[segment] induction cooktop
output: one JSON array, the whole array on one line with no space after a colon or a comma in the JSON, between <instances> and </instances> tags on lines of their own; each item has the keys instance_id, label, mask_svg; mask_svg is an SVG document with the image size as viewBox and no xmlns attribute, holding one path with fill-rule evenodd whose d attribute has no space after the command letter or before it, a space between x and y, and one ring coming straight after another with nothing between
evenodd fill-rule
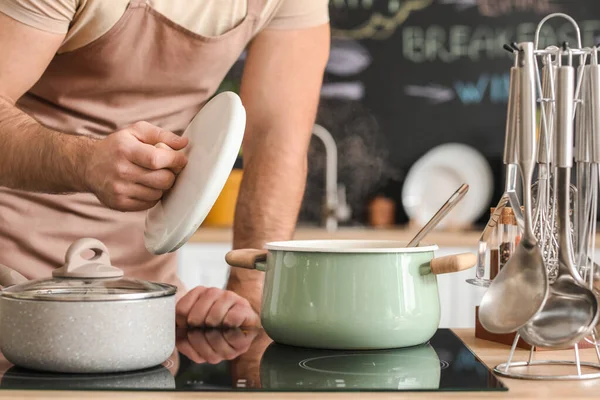
<instances>
[{"instance_id":1,"label":"induction cooktop","mask_svg":"<svg viewBox=\"0 0 600 400\"><path fill-rule=\"evenodd\" d=\"M165 364L147 370L116 374L58 374L33 371L13 366L3 359L0 363L0 389L23 390L72 390L155 391L292 391L296 392L361 391L395 392L400 391L504 391L508 390L494 375L464 344L450 329L439 329L428 343L410 348L370 351L335 351L298 348L273 343L262 330L199 330L178 332L177 349Z\"/></svg>"}]
</instances>

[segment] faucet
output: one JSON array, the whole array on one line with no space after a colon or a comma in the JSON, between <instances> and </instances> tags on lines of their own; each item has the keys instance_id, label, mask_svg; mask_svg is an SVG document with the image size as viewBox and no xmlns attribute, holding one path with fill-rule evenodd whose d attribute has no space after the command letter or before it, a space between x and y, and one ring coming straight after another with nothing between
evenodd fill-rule
<instances>
[{"instance_id":1,"label":"faucet","mask_svg":"<svg viewBox=\"0 0 600 400\"><path fill-rule=\"evenodd\" d=\"M313 134L323 142L325 148L326 158L325 180L326 190L325 201L323 213L325 220L326 230L333 231L337 229L339 221L347 221L351 215L351 210L346 201L346 190L344 185L337 182L337 146L330 132L320 125L315 124L313 128Z\"/></svg>"}]
</instances>

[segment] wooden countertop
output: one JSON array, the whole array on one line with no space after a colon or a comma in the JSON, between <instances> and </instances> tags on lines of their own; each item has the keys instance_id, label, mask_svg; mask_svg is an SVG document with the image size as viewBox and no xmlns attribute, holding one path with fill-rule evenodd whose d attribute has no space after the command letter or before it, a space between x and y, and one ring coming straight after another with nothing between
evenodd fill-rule
<instances>
[{"instance_id":1,"label":"wooden countertop","mask_svg":"<svg viewBox=\"0 0 600 400\"><path fill-rule=\"evenodd\" d=\"M294 239L299 240L351 239L358 240L396 240L408 242L418 231L418 228L404 228L400 227L392 229L377 229L366 227L341 227L336 231L328 232L325 228L317 227L297 227L295 234ZM424 241L428 243L434 243L440 246L463 246L476 247L481 231L471 229L469 230L441 231L435 231L430 233ZM190 239L188 243L231 243L233 236L232 229L226 228L201 227Z\"/></svg>"},{"instance_id":2,"label":"wooden countertop","mask_svg":"<svg viewBox=\"0 0 600 400\"><path fill-rule=\"evenodd\" d=\"M396 240L409 242L421 227L401 227L389 229L377 229L369 227L341 227L335 231L329 232L323 227L305 227L301 226L295 230L294 240L333 240L337 239L352 240ZM446 247L477 247L478 241L483 229L479 230L475 229L442 230L430 232L425 239L424 242ZM233 231L229 228L201 227L190 239L188 243L231 243L233 238ZM598 233L595 240L596 248L600 248L600 233Z\"/></svg>"},{"instance_id":3,"label":"wooden countertop","mask_svg":"<svg viewBox=\"0 0 600 400\"><path fill-rule=\"evenodd\" d=\"M426 399L434 397L439 400L450 399L498 398L507 399L573 399L596 398L600 395L600 379L587 381L535 381L500 378L510 390L502 392L434 392L412 393L393 392L381 393L352 393L348 392L328 393L269 393L265 392L251 393L225 392L180 392L102 392L16 391L0 390L0 399L75 399L84 398L92 400L101 399L112 399L116 398L128 400L154 399L167 400L192 399L257 399L261 398L278 399L293 399L297 398L308 399L318 398L337 399L342 398L365 399L401 399L421 398ZM472 330L454 330L458 335L477 356L491 368L505 361L510 349L506 346L475 338ZM573 352L568 350L562 351L544 351L536 355L536 359L572 359ZM594 349L581 350L582 361L597 361ZM514 361L523 361L527 359L528 351L518 349Z\"/></svg>"}]
</instances>

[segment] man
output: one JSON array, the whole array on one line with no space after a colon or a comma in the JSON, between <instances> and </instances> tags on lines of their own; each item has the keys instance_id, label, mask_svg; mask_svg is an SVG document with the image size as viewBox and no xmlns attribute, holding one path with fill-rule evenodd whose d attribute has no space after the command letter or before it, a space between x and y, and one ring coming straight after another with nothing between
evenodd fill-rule
<instances>
[{"instance_id":1,"label":"man","mask_svg":"<svg viewBox=\"0 0 600 400\"><path fill-rule=\"evenodd\" d=\"M306 179L306 154L315 117L322 78L329 51L327 0L110 0L3 0L0 4L0 222L0 261L31 278L47 275L64 261L65 250L75 239L95 236L108 246L113 263L124 269L127 275L177 284L182 296L185 290L176 276L175 255L152 256L143 248L144 211L155 205L188 161L178 151L188 144L178 136L215 90L242 51L248 49L240 94L248 116L243 148L245 172L235 216L233 248L262 247L266 241L290 239L296 222ZM227 291L200 287L191 290L177 302L178 325L240 326L257 324L262 281L260 272L232 270ZM154 146L161 142L174 150Z\"/></svg>"}]
</instances>

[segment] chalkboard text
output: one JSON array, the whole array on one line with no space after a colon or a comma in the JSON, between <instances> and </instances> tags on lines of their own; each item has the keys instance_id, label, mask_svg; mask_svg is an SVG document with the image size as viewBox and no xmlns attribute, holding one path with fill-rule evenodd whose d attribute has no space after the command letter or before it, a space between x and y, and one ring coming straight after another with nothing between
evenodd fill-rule
<instances>
[{"instance_id":1,"label":"chalkboard text","mask_svg":"<svg viewBox=\"0 0 600 400\"><path fill-rule=\"evenodd\" d=\"M378 0L377 1L371 0L330 0L331 5L336 8L341 8L356 9L369 10L374 8L375 2L381 7L386 0L382 1ZM386 12L392 14L398 12L399 10L406 2L405 0L387 0L387 3L384 7Z\"/></svg>"},{"instance_id":2,"label":"chalkboard text","mask_svg":"<svg viewBox=\"0 0 600 400\"><path fill-rule=\"evenodd\" d=\"M462 103L467 105L472 104L479 104L484 100L486 95L489 95L489 99L491 103L505 103L508 97L509 75L507 74L483 74L474 82L466 82L458 81L454 83L454 88L458 97Z\"/></svg>"},{"instance_id":3,"label":"chalkboard text","mask_svg":"<svg viewBox=\"0 0 600 400\"><path fill-rule=\"evenodd\" d=\"M551 0L477 0L480 15L492 17L507 15L518 12L532 12L540 14L546 14L559 11L559 7L551 2Z\"/></svg>"},{"instance_id":4,"label":"chalkboard text","mask_svg":"<svg viewBox=\"0 0 600 400\"><path fill-rule=\"evenodd\" d=\"M494 27L483 25L474 26L458 25L447 27L439 25L431 25L426 27L416 26L407 26L402 29L402 50L404 58L415 63L439 61L447 63L451 63L464 58L474 62L483 59L507 58L507 52L501 47L506 43L515 42L533 41L537 23L523 23L512 27ZM542 27L540 34L540 48L565 42L576 43L573 30L573 26L568 22L557 27L547 24ZM587 20L579 23L584 46L596 45L596 36L600 33L600 20Z\"/></svg>"}]
</instances>

